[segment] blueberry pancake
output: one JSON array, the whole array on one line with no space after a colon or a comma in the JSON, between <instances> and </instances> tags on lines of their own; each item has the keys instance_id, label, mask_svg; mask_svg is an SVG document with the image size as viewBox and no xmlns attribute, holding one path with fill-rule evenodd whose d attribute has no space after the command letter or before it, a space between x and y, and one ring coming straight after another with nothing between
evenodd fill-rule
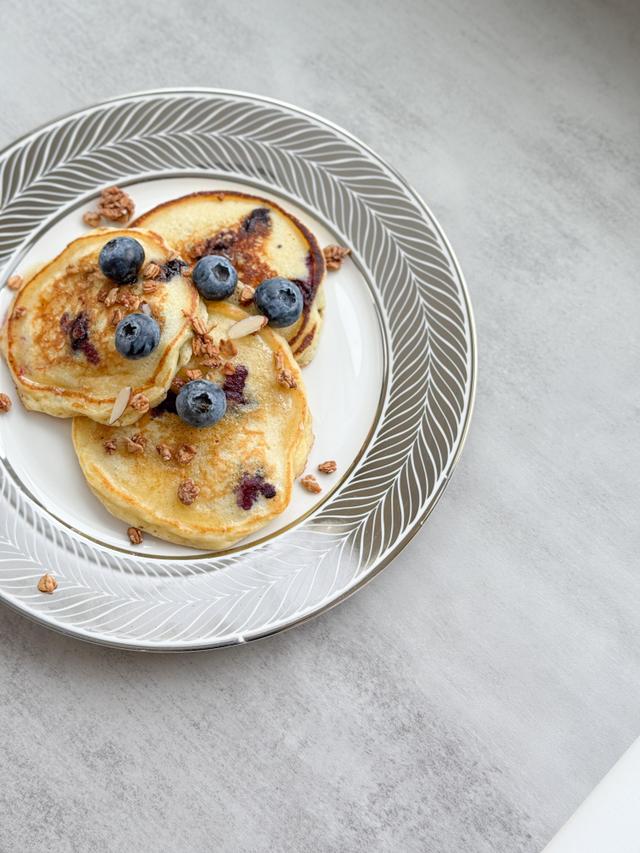
<instances>
[{"instance_id":1,"label":"blueberry pancake","mask_svg":"<svg viewBox=\"0 0 640 853\"><path fill-rule=\"evenodd\" d=\"M311 362L319 341L325 303L323 288L325 262L315 237L304 225L274 202L255 196L233 191L218 192L199 192L163 203L137 219L133 225L150 229L161 235L184 259L193 265L206 254L227 257L237 270L239 281L234 293L229 299L253 314L256 310L251 300L251 291L266 280L279 277L291 280L299 287L303 298L302 315L292 325L278 330L288 342L296 359L302 367Z\"/></svg>"},{"instance_id":2,"label":"blueberry pancake","mask_svg":"<svg viewBox=\"0 0 640 853\"><path fill-rule=\"evenodd\" d=\"M177 370L189 355L193 328L190 317L205 310L191 281L180 274L185 266L159 236L145 231L129 229L95 231L72 242L62 253L31 278L19 292L9 312L2 337L3 350L24 406L62 418L81 414L105 424L119 414L119 423L131 423L164 398Z\"/></svg>"},{"instance_id":3,"label":"blueberry pancake","mask_svg":"<svg viewBox=\"0 0 640 853\"><path fill-rule=\"evenodd\" d=\"M208 323L197 326L192 361L178 372L167 399L132 426L108 427L84 418L73 419L73 445L90 488L113 515L164 540L184 545L219 550L235 544L283 512L290 501L294 479L303 471L312 441L311 418L299 368L286 341L269 327L262 327L251 335L261 320L226 302L210 303Z\"/></svg>"}]
</instances>

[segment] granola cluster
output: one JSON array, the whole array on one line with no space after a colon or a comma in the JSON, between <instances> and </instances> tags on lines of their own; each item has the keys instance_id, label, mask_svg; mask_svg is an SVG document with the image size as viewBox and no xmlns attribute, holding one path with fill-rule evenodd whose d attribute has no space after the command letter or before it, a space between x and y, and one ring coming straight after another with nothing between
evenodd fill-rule
<instances>
[{"instance_id":1,"label":"granola cluster","mask_svg":"<svg viewBox=\"0 0 640 853\"><path fill-rule=\"evenodd\" d=\"M243 306L249 305L254 299L255 293L255 289L249 285L242 285L240 289L238 297L239 303Z\"/></svg>"},{"instance_id":2,"label":"granola cluster","mask_svg":"<svg viewBox=\"0 0 640 853\"><path fill-rule=\"evenodd\" d=\"M131 544L136 545L140 545L143 541L143 533L139 528L131 526L127 531Z\"/></svg>"},{"instance_id":3,"label":"granola cluster","mask_svg":"<svg viewBox=\"0 0 640 853\"><path fill-rule=\"evenodd\" d=\"M121 322L124 317L124 311L120 308L116 308L113 313L111 317L111 324L116 327Z\"/></svg>"},{"instance_id":4,"label":"granola cluster","mask_svg":"<svg viewBox=\"0 0 640 853\"><path fill-rule=\"evenodd\" d=\"M144 266L142 273L145 284L150 283L160 278L162 274L162 270L161 266L154 262L149 262Z\"/></svg>"},{"instance_id":5,"label":"granola cluster","mask_svg":"<svg viewBox=\"0 0 640 853\"><path fill-rule=\"evenodd\" d=\"M137 433L125 439L127 451L133 454L143 453L147 443L146 437L141 433Z\"/></svg>"},{"instance_id":6,"label":"granola cluster","mask_svg":"<svg viewBox=\"0 0 640 853\"><path fill-rule=\"evenodd\" d=\"M40 592L48 594L52 594L58 588L58 584L55 578L50 573L46 573L41 576L38 582L37 587Z\"/></svg>"},{"instance_id":7,"label":"granola cluster","mask_svg":"<svg viewBox=\"0 0 640 853\"><path fill-rule=\"evenodd\" d=\"M12 402L9 396L4 393L0 393L0 414L9 412L12 406Z\"/></svg>"},{"instance_id":8,"label":"granola cluster","mask_svg":"<svg viewBox=\"0 0 640 853\"><path fill-rule=\"evenodd\" d=\"M183 444L176 450L175 458L180 465L187 465L194 459L197 453L197 448L191 444Z\"/></svg>"},{"instance_id":9,"label":"granola cluster","mask_svg":"<svg viewBox=\"0 0 640 853\"><path fill-rule=\"evenodd\" d=\"M196 316L190 316L190 320L194 335L192 341L192 352L194 357L203 359L202 366L214 368L220 367L222 360L220 357L220 348L216 346L211 335L211 331L207 326L206 322L200 317ZM189 379L199 378L203 375L201 371L199 376L189 376Z\"/></svg>"},{"instance_id":10,"label":"granola cluster","mask_svg":"<svg viewBox=\"0 0 640 853\"><path fill-rule=\"evenodd\" d=\"M132 198L123 190L115 185L102 190L95 210L86 212L83 216L84 223L93 228L98 227L103 219L120 224L126 224L133 216L135 208Z\"/></svg>"},{"instance_id":11,"label":"granola cluster","mask_svg":"<svg viewBox=\"0 0 640 853\"><path fill-rule=\"evenodd\" d=\"M235 357L238 353L238 349L233 340L229 339L225 339L220 341L219 347L222 354L228 358Z\"/></svg>"},{"instance_id":12,"label":"granola cluster","mask_svg":"<svg viewBox=\"0 0 640 853\"><path fill-rule=\"evenodd\" d=\"M161 443L156 446L156 451L163 461L168 462L174 460L181 466L185 466L191 463L197 454L197 447L192 444L182 444L175 448L172 447L166 443ZM137 432L129 436L124 438L124 448L131 454L142 454L148 445L148 438L141 432ZM117 439L113 438L103 442L103 447L106 454L111 455L117 452L119 446Z\"/></svg>"},{"instance_id":13,"label":"granola cluster","mask_svg":"<svg viewBox=\"0 0 640 853\"><path fill-rule=\"evenodd\" d=\"M322 488L314 476L309 474L301 478L300 481L301 485L308 491L314 493L318 493L322 491Z\"/></svg>"},{"instance_id":14,"label":"granola cluster","mask_svg":"<svg viewBox=\"0 0 640 853\"><path fill-rule=\"evenodd\" d=\"M190 478L183 481L179 484L177 494L180 501L186 506L193 504L200 492L199 486Z\"/></svg>"},{"instance_id":15,"label":"granola cluster","mask_svg":"<svg viewBox=\"0 0 640 853\"><path fill-rule=\"evenodd\" d=\"M168 462L175 459L179 465L185 466L191 463L197 454L197 448L191 444L184 444L175 449L171 448L167 443L162 443L156 446L156 451L163 461Z\"/></svg>"},{"instance_id":16,"label":"granola cluster","mask_svg":"<svg viewBox=\"0 0 640 853\"><path fill-rule=\"evenodd\" d=\"M323 250L323 253L327 269L327 270L334 271L340 269L343 261L347 256L351 254L351 249L334 244L326 246Z\"/></svg>"},{"instance_id":17,"label":"granola cluster","mask_svg":"<svg viewBox=\"0 0 640 853\"><path fill-rule=\"evenodd\" d=\"M148 412L150 408L150 403L148 398L144 393L139 393L134 395L131 399L129 404L133 409L141 414Z\"/></svg>"},{"instance_id":18,"label":"granola cluster","mask_svg":"<svg viewBox=\"0 0 640 853\"><path fill-rule=\"evenodd\" d=\"M315 476L308 474L300 478L300 484L309 492L316 494L321 492L322 488ZM317 465L317 470L321 473L326 475L334 473L337 469L337 464L335 460L327 460Z\"/></svg>"},{"instance_id":19,"label":"granola cluster","mask_svg":"<svg viewBox=\"0 0 640 853\"><path fill-rule=\"evenodd\" d=\"M97 295L98 302L103 303L107 309L117 305L121 306L128 312L136 312L140 306L142 301L140 296L135 293L130 287L107 285L100 290Z\"/></svg>"},{"instance_id":20,"label":"granola cluster","mask_svg":"<svg viewBox=\"0 0 640 853\"><path fill-rule=\"evenodd\" d=\"M166 443L162 443L156 446L156 450L160 457L165 461L170 461L173 457L173 452L170 446Z\"/></svg>"},{"instance_id":21,"label":"granola cluster","mask_svg":"<svg viewBox=\"0 0 640 853\"><path fill-rule=\"evenodd\" d=\"M17 291L22 287L23 283L23 277L17 274L13 274L7 281L7 287L12 290Z\"/></svg>"}]
</instances>

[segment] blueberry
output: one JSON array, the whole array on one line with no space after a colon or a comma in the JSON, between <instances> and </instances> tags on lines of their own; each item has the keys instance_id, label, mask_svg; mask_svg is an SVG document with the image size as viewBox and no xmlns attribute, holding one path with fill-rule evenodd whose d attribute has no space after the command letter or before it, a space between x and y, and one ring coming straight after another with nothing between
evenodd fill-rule
<instances>
[{"instance_id":1,"label":"blueberry","mask_svg":"<svg viewBox=\"0 0 640 853\"><path fill-rule=\"evenodd\" d=\"M194 427L204 427L213 425L224 416L227 406L225 393L219 385L205 380L194 380L183 386L177 396L176 401L176 412L182 420Z\"/></svg>"},{"instance_id":2,"label":"blueberry","mask_svg":"<svg viewBox=\"0 0 640 853\"><path fill-rule=\"evenodd\" d=\"M100 252L99 261L99 267L104 275L117 284L121 285L135 283L145 258L144 249L138 241L129 237L116 237L105 244Z\"/></svg>"},{"instance_id":3,"label":"blueberry","mask_svg":"<svg viewBox=\"0 0 640 853\"><path fill-rule=\"evenodd\" d=\"M160 329L156 319L144 313L134 313L127 316L120 321L116 329L115 344L117 351L123 356L130 359L139 359L147 356L158 346L160 339Z\"/></svg>"},{"instance_id":4,"label":"blueberry","mask_svg":"<svg viewBox=\"0 0 640 853\"><path fill-rule=\"evenodd\" d=\"M281 327L290 326L298 320L302 312L303 306L303 298L299 287L287 279L281 278L272 278L262 282L256 290L254 300L259 311L267 317L271 325L275 327Z\"/></svg>"},{"instance_id":5,"label":"blueberry","mask_svg":"<svg viewBox=\"0 0 640 853\"><path fill-rule=\"evenodd\" d=\"M221 300L227 298L234 292L237 281L237 272L228 259L218 255L206 255L197 262L192 273L192 280L202 297L209 300Z\"/></svg>"}]
</instances>

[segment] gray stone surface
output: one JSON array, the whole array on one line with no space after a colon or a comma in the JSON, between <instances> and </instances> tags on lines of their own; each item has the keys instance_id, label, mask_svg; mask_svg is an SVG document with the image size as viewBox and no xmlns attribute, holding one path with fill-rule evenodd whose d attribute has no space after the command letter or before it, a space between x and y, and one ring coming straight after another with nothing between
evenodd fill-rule
<instances>
[{"instance_id":1,"label":"gray stone surface","mask_svg":"<svg viewBox=\"0 0 640 853\"><path fill-rule=\"evenodd\" d=\"M304 627L257 645L213 654L155 657L102 650L59 637L4 609L0 613L0 850L13 851L500 851L538 851L638 733L640 641L638 549L638 422L640 7L634 0L456 0L199 3L43 3L3 0L0 145L59 114L114 94L166 85L212 85L265 93L311 108L353 131L393 163L428 200L450 238L469 281L479 330L480 370L477 405L468 445L450 488L423 531L387 571L346 604Z\"/></svg>"}]
</instances>

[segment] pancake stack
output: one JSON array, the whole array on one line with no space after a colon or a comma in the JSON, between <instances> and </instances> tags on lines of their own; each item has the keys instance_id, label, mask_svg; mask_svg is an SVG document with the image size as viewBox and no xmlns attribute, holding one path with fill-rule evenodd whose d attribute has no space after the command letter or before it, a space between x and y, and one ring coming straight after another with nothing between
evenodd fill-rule
<instances>
[{"instance_id":1,"label":"pancake stack","mask_svg":"<svg viewBox=\"0 0 640 853\"><path fill-rule=\"evenodd\" d=\"M72 439L80 465L91 490L111 513L128 524L131 542L140 542L143 530L173 543L217 550L232 546L282 513L290 501L294 481L303 471L313 439L311 418L300 367L310 362L317 347L324 315L324 258L309 229L273 202L235 192L198 193L160 205L125 228L98 229L74 241L19 289L2 329L1 348L25 408L72 420ZM251 298L263 280L285 277L299 288L304 303L299 318L289 326L273 329ZM237 288L223 300L203 300L192 282L193 266L206 255L223 256L237 269ZM215 389L222 402L222 417L207 425L185 419L180 400L199 383ZM139 262L125 279L104 261L115 237L134 241ZM132 337L141 325L149 333L140 347Z\"/></svg>"}]
</instances>

